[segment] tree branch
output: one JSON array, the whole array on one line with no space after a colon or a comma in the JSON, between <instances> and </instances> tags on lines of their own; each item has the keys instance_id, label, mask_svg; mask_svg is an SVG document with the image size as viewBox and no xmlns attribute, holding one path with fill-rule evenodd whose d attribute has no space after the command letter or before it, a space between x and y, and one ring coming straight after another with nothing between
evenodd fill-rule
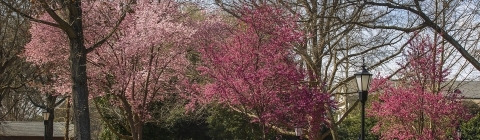
<instances>
[{"instance_id":1,"label":"tree branch","mask_svg":"<svg viewBox=\"0 0 480 140\"><path fill-rule=\"evenodd\" d=\"M273 129L282 134L290 135L294 135L296 133L292 132L291 132L281 128L274 125L268 124L266 124L268 128L269 127ZM251 118L257 118L259 117L253 114L241 111L241 110L230 105L229 104L229 108L239 113L244 113L246 115Z\"/></svg>"},{"instance_id":2,"label":"tree branch","mask_svg":"<svg viewBox=\"0 0 480 140\"><path fill-rule=\"evenodd\" d=\"M102 45L103 44L117 31L120 25L124 20L126 16L128 11L130 10L130 6L133 2L134 1L130 1L130 3L126 5L127 8L123 10L121 15L120 17L115 24L114 28L103 38L99 41L94 44L90 47L86 49L86 52L87 54L91 52Z\"/></svg>"},{"instance_id":3,"label":"tree branch","mask_svg":"<svg viewBox=\"0 0 480 140\"><path fill-rule=\"evenodd\" d=\"M54 27L59 27L59 25L54 23L42 20L41 20L34 18L27 14L15 8L11 5L2 0L0 2L0 4L4 5L9 9L28 19L35 22L40 23Z\"/></svg>"},{"instance_id":4,"label":"tree branch","mask_svg":"<svg viewBox=\"0 0 480 140\"><path fill-rule=\"evenodd\" d=\"M16 99L14 103L9 110L1 117L0 116L0 120L4 120L2 119L6 117L5 116L9 114L13 109L15 107L15 103L16 105L19 101L18 98L17 101Z\"/></svg>"},{"instance_id":5,"label":"tree branch","mask_svg":"<svg viewBox=\"0 0 480 140\"><path fill-rule=\"evenodd\" d=\"M54 104L54 107L56 107L65 101L65 99L70 98L70 96L66 96L64 97L60 100Z\"/></svg>"},{"instance_id":6,"label":"tree branch","mask_svg":"<svg viewBox=\"0 0 480 140\"><path fill-rule=\"evenodd\" d=\"M382 6L390 8L406 10L411 12L417 15L424 20L424 24L429 27L433 29L434 31L438 33L458 51L462 56L463 57L478 70L480 71L480 62L473 57L460 43L450 35L442 28L437 24L430 19L426 14L422 12L406 6L401 6L393 5L389 3L383 3L367 2L365 1L366 4L368 4L376 6ZM418 3L417 1L417 9L419 8Z\"/></svg>"},{"instance_id":7,"label":"tree branch","mask_svg":"<svg viewBox=\"0 0 480 140\"><path fill-rule=\"evenodd\" d=\"M32 99L30 95L27 95L27 96L29 100L33 105L42 109L46 109L47 107L44 105L40 105L34 101Z\"/></svg>"},{"instance_id":8,"label":"tree branch","mask_svg":"<svg viewBox=\"0 0 480 140\"><path fill-rule=\"evenodd\" d=\"M46 2L45 0L39 0L40 3L43 8L48 14L51 18L57 22L59 28L66 32L69 36L74 37L76 37L77 36L69 24L66 22L59 16L55 12Z\"/></svg>"},{"instance_id":9,"label":"tree branch","mask_svg":"<svg viewBox=\"0 0 480 140\"><path fill-rule=\"evenodd\" d=\"M99 110L100 117L105 123L107 126L111 131L112 132L117 136L123 139L133 139L133 137L121 134L114 129L114 128L110 122L111 121L106 120L105 117L100 108L98 105L97 101L93 101L97 110L98 112Z\"/></svg>"},{"instance_id":10,"label":"tree branch","mask_svg":"<svg viewBox=\"0 0 480 140\"><path fill-rule=\"evenodd\" d=\"M350 24L354 24L364 27L375 29L390 29L402 31L406 33L408 33L422 29L426 27L428 26L424 23L421 24L415 27L408 28L404 28L395 26L389 26L373 25L369 25L357 22L349 22Z\"/></svg>"}]
</instances>

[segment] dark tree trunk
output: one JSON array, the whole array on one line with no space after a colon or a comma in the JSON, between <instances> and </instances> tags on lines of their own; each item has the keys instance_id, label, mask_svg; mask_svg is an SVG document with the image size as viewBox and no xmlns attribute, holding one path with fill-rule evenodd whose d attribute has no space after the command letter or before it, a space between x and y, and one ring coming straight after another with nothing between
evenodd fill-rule
<instances>
[{"instance_id":1,"label":"dark tree trunk","mask_svg":"<svg viewBox=\"0 0 480 140\"><path fill-rule=\"evenodd\" d=\"M50 115L49 116L47 123L46 129L46 133L45 140L53 140L53 124L55 116L54 115L54 109L47 109L47 113L48 111Z\"/></svg>"},{"instance_id":2,"label":"dark tree trunk","mask_svg":"<svg viewBox=\"0 0 480 140\"><path fill-rule=\"evenodd\" d=\"M73 21L71 25L73 32L67 33L69 37L70 53L70 63L71 75L73 87L72 86L73 112L76 140L90 140L90 121L89 116L88 93L87 81L86 64L86 49L84 45L84 41L82 21L82 16L81 1L73 1L69 8L70 14L69 21Z\"/></svg>"},{"instance_id":3,"label":"dark tree trunk","mask_svg":"<svg viewBox=\"0 0 480 140\"><path fill-rule=\"evenodd\" d=\"M73 90L73 111L75 128L76 140L90 140L90 121L89 117L88 94L87 80L86 69L86 57L85 48L83 45L83 38L78 39L70 39L71 51L70 57L71 63L71 75L73 83L72 92Z\"/></svg>"},{"instance_id":4,"label":"dark tree trunk","mask_svg":"<svg viewBox=\"0 0 480 140\"><path fill-rule=\"evenodd\" d=\"M84 45L84 39L82 22L83 18L82 13L82 0L61 1L57 1L57 4L65 6L59 9L64 10L65 15L59 16L55 7L53 10L51 5L53 1L39 0L36 2L51 16L56 23L47 22L38 20L22 12L3 0L0 0L0 4L7 6L9 9L14 11L27 18L35 21L41 23L60 28L66 33L69 39L70 51L70 56L69 58L70 62L71 78L73 86L72 87L73 113L75 132L75 136L77 140L90 140L90 121L89 117L88 94L86 66L86 48Z\"/></svg>"}]
</instances>

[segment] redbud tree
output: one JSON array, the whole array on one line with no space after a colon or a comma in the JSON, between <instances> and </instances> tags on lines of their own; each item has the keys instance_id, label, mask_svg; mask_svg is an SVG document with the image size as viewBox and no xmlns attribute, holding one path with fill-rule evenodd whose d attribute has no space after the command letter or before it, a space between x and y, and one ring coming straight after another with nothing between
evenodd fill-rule
<instances>
[{"instance_id":1,"label":"redbud tree","mask_svg":"<svg viewBox=\"0 0 480 140\"><path fill-rule=\"evenodd\" d=\"M309 129L312 135L319 132L320 125L324 124L325 120L325 110L331 108L325 108L324 104L331 104L332 102L327 94L322 94L317 87L311 87L304 81L306 77L302 69L295 61L297 59L293 49L295 45L301 45L303 35L297 28L295 17L287 14L282 10L266 6L255 9L243 8L238 26L230 32L233 33L222 40L216 41L208 45L200 47L201 58L203 66L199 68L203 76L208 77L208 83L201 88L201 97L207 102L214 102L222 104L230 109L237 111L251 118L251 121L261 125L265 134L271 129L286 133L286 130L291 130L297 126Z\"/></svg>"},{"instance_id":2,"label":"redbud tree","mask_svg":"<svg viewBox=\"0 0 480 140\"><path fill-rule=\"evenodd\" d=\"M448 137L456 137L455 133L455 129L459 122L467 118L465 109L459 100L460 95L457 93L443 90L439 85L446 80L448 70L442 68L442 64L440 57L443 50L434 43L429 41L429 38L418 38L411 42L406 52L406 64L401 64L404 68L400 75L398 81L391 81L384 79L376 79L372 84L372 90L379 94L379 99L373 102L368 114L378 120L377 124L371 130L383 139L448 139Z\"/></svg>"}]
</instances>

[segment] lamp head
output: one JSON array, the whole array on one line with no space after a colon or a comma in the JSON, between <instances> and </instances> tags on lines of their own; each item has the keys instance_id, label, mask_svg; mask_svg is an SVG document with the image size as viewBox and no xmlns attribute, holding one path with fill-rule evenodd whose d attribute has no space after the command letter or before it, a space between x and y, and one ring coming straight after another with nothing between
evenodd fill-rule
<instances>
[{"instance_id":1,"label":"lamp head","mask_svg":"<svg viewBox=\"0 0 480 140\"><path fill-rule=\"evenodd\" d=\"M47 111L46 111L42 112L42 114L45 122L46 121L47 121L50 115L51 114Z\"/></svg>"},{"instance_id":2,"label":"lamp head","mask_svg":"<svg viewBox=\"0 0 480 140\"><path fill-rule=\"evenodd\" d=\"M369 90L369 86L371 81L372 74L368 72L368 71L365 67L365 65L362 65L362 71L355 74L354 74L355 76L358 89L359 92L367 92Z\"/></svg>"}]
</instances>

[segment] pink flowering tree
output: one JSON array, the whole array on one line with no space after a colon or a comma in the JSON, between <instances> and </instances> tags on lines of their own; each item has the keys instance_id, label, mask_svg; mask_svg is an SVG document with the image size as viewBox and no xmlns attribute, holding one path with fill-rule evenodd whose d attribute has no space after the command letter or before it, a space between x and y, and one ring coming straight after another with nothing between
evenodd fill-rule
<instances>
[{"instance_id":1,"label":"pink flowering tree","mask_svg":"<svg viewBox=\"0 0 480 140\"><path fill-rule=\"evenodd\" d=\"M100 97L106 99L112 110L122 110L118 117L126 122L124 126L130 135L125 135L115 132L120 138L137 140L142 138L142 129L145 122L151 118L148 111L150 103L162 100L164 95L179 93L177 81L183 81L183 71L188 62L185 56L192 36L195 32L193 21L189 19L187 14L181 13L179 6L173 1L154 2L137 0L136 4L127 6L114 2L104 1L94 1L83 4L83 29L85 45L94 47L88 54L88 85L91 92L89 99ZM32 40L26 47L24 55L28 60L38 65L50 64L56 77L50 87L45 89L53 89L58 93L72 93L70 88L73 84L70 79L69 64L69 38L64 32L58 28L38 23L33 23L31 28ZM39 17L42 21L54 22L50 15L45 14ZM118 28L108 40L103 40L105 35L109 34L112 28ZM121 15L123 10L129 11L128 17ZM117 18L122 18L122 23L116 26L118 22ZM112 125L107 122L107 127Z\"/></svg>"},{"instance_id":2,"label":"pink flowering tree","mask_svg":"<svg viewBox=\"0 0 480 140\"><path fill-rule=\"evenodd\" d=\"M134 1L83 1L79 0L71 1L57 1L35 0L30 1L30 12L26 13L17 8L18 3L15 1L7 1L1 0L0 3L12 11L28 20L32 21L32 24L40 24L38 25L33 25L30 31L32 34L32 40L26 47L25 55L32 61L38 64L43 64L49 62L55 63L60 67L68 67L69 74L65 86L71 85L70 89L73 101L74 118L76 139L90 139L90 119L88 101L89 94L87 84L87 70L86 66L88 53L103 45L110 37L114 35L127 13L131 12L130 7ZM97 34L89 34L86 28L101 27L93 31ZM83 19L91 19L90 22ZM94 23L92 24L86 24L86 22ZM65 88L57 88L62 90Z\"/></svg>"},{"instance_id":3,"label":"pink flowering tree","mask_svg":"<svg viewBox=\"0 0 480 140\"><path fill-rule=\"evenodd\" d=\"M34 69L32 69L32 80L26 83L25 86L38 92L29 91L30 94L27 94L27 97L30 102L34 106L39 108L46 112L50 113L47 124L47 131L45 137L49 138L53 138L53 124L55 117L55 108L61 105L66 99L70 97L71 93L69 89L65 90L63 85L59 84L65 78L60 76L66 76L68 72L57 69L59 67L55 67L55 65L50 63L51 64L45 64L38 66ZM39 91L43 94L38 94Z\"/></svg>"},{"instance_id":4,"label":"pink flowering tree","mask_svg":"<svg viewBox=\"0 0 480 140\"><path fill-rule=\"evenodd\" d=\"M78 66L81 60L72 61L70 54L73 41L71 39L64 29L69 28L65 26L59 27L60 22L65 22L69 20L67 12L62 10L58 10L54 13L45 12L37 16L36 19L30 19L33 21L29 30L31 35L31 41L25 45L25 51L22 55L27 61L32 62L39 67L38 72L39 76L27 85L36 89L43 93L45 101L34 100L30 99L34 105L47 111L51 114L47 126L47 137L53 137L53 131L54 109L68 97L74 96L74 109L82 108L81 111L75 111L75 126L77 131L76 135L80 138L89 139L89 125L88 104L86 104L87 99L80 99L86 96L86 87L82 88L82 86L77 84L82 82L81 76L83 72L72 75L72 69L80 70L72 67ZM85 26L83 31L87 35L80 45L75 47L95 46L94 43L100 43L109 34L108 32L114 29L116 19L120 18L122 9L112 2L89 2L82 5L84 17L95 20L81 20ZM34 5L44 5L42 3L33 2ZM72 87L76 87L77 91L72 91ZM65 21L56 21L55 18L61 19ZM83 53L76 52L75 54L80 55ZM77 115L88 113L80 117ZM85 105L88 107L79 107ZM86 77L84 79L86 83Z\"/></svg>"},{"instance_id":5,"label":"pink flowering tree","mask_svg":"<svg viewBox=\"0 0 480 140\"><path fill-rule=\"evenodd\" d=\"M265 6L255 9L244 8L240 20L239 26L231 32L232 34L224 39L218 40L208 45L201 47L199 51L202 57L203 66L199 68L203 76L209 77L208 83L201 88L201 98L208 102L214 102L222 104L230 109L237 111L251 118L251 121L260 124L264 133L264 139L269 130L273 129L283 133L289 133L288 130L292 130L296 125L309 129L311 136L319 132L320 125L325 124L325 110L331 108L326 108L324 104L332 104L332 102L327 94L320 93L319 89L311 87L304 81L306 77L299 65L295 62L296 58L293 49L295 45L299 45L302 40L302 34L297 28L294 17L290 16L281 10Z\"/></svg>"},{"instance_id":6,"label":"pink flowering tree","mask_svg":"<svg viewBox=\"0 0 480 140\"><path fill-rule=\"evenodd\" d=\"M402 64L406 67L402 72L398 81L393 82L382 78L374 80L371 90L379 94L378 100L373 102L368 114L378 120L377 124L371 129L383 139L448 139L449 136L456 137L454 134L456 126L463 120L467 118L466 112L464 107L460 101L458 93L443 91L440 87L440 83L445 81L448 71L442 68L442 64L440 60L442 49L431 42L426 38L422 38L412 41L406 54L408 64Z\"/></svg>"},{"instance_id":7,"label":"pink flowering tree","mask_svg":"<svg viewBox=\"0 0 480 140\"><path fill-rule=\"evenodd\" d=\"M170 94L179 94L181 91L180 84L184 77L183 73L189 62L186 58L186 53L190 42L191 36L195 33L195 29L189 24L187 15L181 13L174 1L164 2L159 3L140 3L133 9L136 13L131 16L126 18L119 33L120 35L110 42L111 46L100 48L93 52L90 58L93 65L89 69L90 86L92 90L94 97L102 97L107 100L110 108L120 109L122 113L117 118L124 118L126 122L124 125L131 135L124 135L118 132L113 133L122 138L138 140L142 140L142 129L146 121L151 119L150 109L151 103L162 101L164 97ZM105 121L110 130L114 131L112 124Z\"/></svg>"}]
</instances>

